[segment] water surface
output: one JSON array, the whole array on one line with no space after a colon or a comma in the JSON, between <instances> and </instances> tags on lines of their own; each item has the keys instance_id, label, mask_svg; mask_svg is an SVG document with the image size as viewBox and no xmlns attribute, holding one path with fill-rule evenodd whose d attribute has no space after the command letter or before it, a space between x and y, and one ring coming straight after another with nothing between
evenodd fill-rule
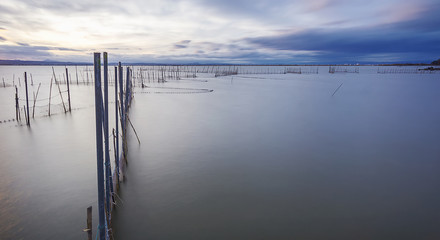
<instances>
[{"instance_id":1,"label":"water surface","mask_svg":"<svg viewBox=\"0 0 440 240\"><path fill-rule=\"evenodd\" d=\"M113 230L116 239L439 239L439 200L440 118L439 74L377 74L377 67L360 67L360 73L328 74L328 67L321 67L318 74L262 74L282 72L283 67L261 68L240 68L239 75L214 78L214 72L198 73L198 77L159 84L148 83L149 88L136 88L130 117L142 142L139 146L132 130L129 137L129 163L117 207L114 217ZM88 85L81 66L78 85L72 85L73 113L64 114L60 112L51 117L38 116L29 128L13 121L0 124L0 239L79 239L87 237L82 231L86 224L86 207L93 206L96 211L96 165L93 85ZM47 97L52 71L50 67L20 67L0 67L0 74L9 82L25 71L33 74L34 85L29 92L37 91L37 83L42 83L41 96ZM0 121L15 118L13 87L0 88ZM54 69L61 80L64 68L59 67ZM74 79L75 68L69 67ZM97 218L94 211L94 233ZM115 125L112 117L109 125Z\"/></svg>"}]
</instances>

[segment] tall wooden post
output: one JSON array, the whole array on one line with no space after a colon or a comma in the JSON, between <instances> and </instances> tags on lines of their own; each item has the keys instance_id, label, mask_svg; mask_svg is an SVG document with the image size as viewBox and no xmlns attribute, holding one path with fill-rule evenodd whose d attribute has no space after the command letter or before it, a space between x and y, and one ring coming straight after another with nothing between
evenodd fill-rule
<instances>
[{"instance_id":1,"label":"tall wooden post","mask_svg":"<svg viewBox=\"0 0 440 240\"><path fill-rule=\"evenodd\" d=\"M111 203L111 197L112 181L110 165L109 144L109 140L108 117L109 113L108 104L108 56L106 52L103 53L104 76L104 119L103 123L104 135L105 169L106 175L106 207L108 216L110 216L111 208L110 201ZM110 217L106 218L109 219Z\"/></svg>"},{"instance_id":2,"label":"tall wooden post","mask_svg":"<svg viewBox=\"0 0 440 240\"><path fill-rule=\"evenodd\" d=\"M124 122L124 102L123 95L124 97L123 78L123 69L120 61L118 65L119 73L119 81L120 97L119 95L120 113L121 118L120 120L121 124L122 138L122 146L124 146L124 127L125 129ZM122 152L125 160L125 154L124 147L122 147Z\"/></svg>"},{"instance_id":3,"label":"tall wooden post","mask_svg":"<svg viewBox=\"0 0 440 240\"><path fill-rule=\"evenodd\" d=\"M79 85L78 76L77 65L75 65L76 75L76 79L77 85Z\"/></svg>"},{"instance_id":4,"label":"tall wooden post","mask_svg":"<svg viewBox=\"0 0 440 240\"><path fill-rule=\"evenodd\" d=\"M25 81L26 97L26 109L27 113L26 118L26 123L29 127L30 125L30 119L29 108L28 91L27 77L27 73L25 71L24 75Z\"/></svg>"},{"instance_id":5,"label":"tall wooden post","mask_svg":"<svg viewBox=\"0 0 440 240\"><path fill-rule=\"evenodd\" d=\"M17 86L15 86L16 91L15 96L16 113L16 117L17 123L20 119L19 118L19 110L20 112L19 105L18 90Z\"/></svg>"},{"instance_id":6,"label":"tall wooden post","mask_svg":"<svg viewBox=\"0 0 440 240\"><path fill-rule=\"evenodd\" d=\"M123 123L124 125L124 129L123 127L124 133L123 146L125 150L124 151L127 156L127 116L129 101L129 95L130 87L129 88L130 81L130 69L128 66L126 69L126 82L125 95L125 99L124 116L123 114L124 119ZM126 161L127 163L127 159L125 159Z\"/></svg>"},{"instance_id":7,"label":"tall wooden post","mask_svg":"<svg viewBox=\"0 0 440 240\"><path fill-rule=\"evenodd\" d=\"M117 79L118 75L118 69L115 65L115 120L116 128L115 126L116 132L116 145L115 149L116 155L115 161L116 165L116 172L117 188L119 185L119 134L119 130L118 125L119 127L118 108L118 83Z\"/></svg>"},{"instance_id":8,"label":"tall wooden post","mask_svg":"<svg viewBox=\"0 0 440 240\"><path fill-rule=\"evenodd\" d=\"M130 74L130 69L131 68L127 67L126 85L125 96L125 102L124 119L124 129L126 132L126 122L127 117L126 117L128 109L129 101L130 82L131 81Z\"/></svg>"},{"instance_id":9,"label":"tall wooden post","mask_svg":"<svg viewBox=\"0 0 440 240\"><path fill-rule=\"evenodd\" d=\"M105 202L104 183L103 155L103 144L102 121L102 117L103 113L102 104L101 79L101 64L100 53L94 53L94 63L95 85L95 106L96 128L96 142L97 164L97 170L98 192L98 201L99 223L98 229L99 233L99 240L105 240L106 236L105 229L105 207L104 200Z\"/></svg>"},{"instance_id":10,"label":"tall wooden post","mask_svg":"<svg viewBox=\"0 0 440 240\"><path fill-rule=\"evenodd\" d=\"M65 68L66 72L67 87L68 95L68 100L69 112L71 112L71 102L70 93L69 80L68 69L67 67Z\"/></svg>"},{"instance_id":11,"label":"tall wooden post","mask_svg":"<svg viewBox=\"0 0 440 240\"><path fill-rule=\"evenodd\" d=\"M50 86L49 99L48 114L50 117L51 113L50 109L51 103L51 94L52 86L53 78L52 76Z\"/></svg>"}]
</instances>

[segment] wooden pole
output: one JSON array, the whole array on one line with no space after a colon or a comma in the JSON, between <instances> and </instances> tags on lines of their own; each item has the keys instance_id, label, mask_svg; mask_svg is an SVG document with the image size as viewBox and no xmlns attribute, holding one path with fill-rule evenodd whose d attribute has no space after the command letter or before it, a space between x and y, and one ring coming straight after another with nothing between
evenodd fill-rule
<instances>
[{"instance_id":1,"label":"wooden pole","mask_svg":"<svg viewBox=\"0 0 440 240\"><path fill-rule=\"evenodd\" d=\"M97 170L98 192L98 201L99 223L98 229L99 233L99 240L105 240L106 236L105 230L105 205L104 180L103 157L103 148L102 117L103 113L102 104L101 79L101 68L100 53L94 53L94 63L95 85L95 107L96 129L96 142L97 164Z\"/></svg>"},{"instance_id":2,"label":"wooden pole","mask_svg":"<svg viewBox=\"0 0 440 240\"><path fill-rule=\"evenodd\" d=\"M77 64L76 66L75 64L76 75L76 79L77 85L79 85L78 76Z\"/></svg>"},{"instance_id":3,"label":"wooden pole","mask_svg":"<svg viewBox=\"0 0 440 240\"><path fill-rule=\"evenodd\" d=\"M143 77L142 71L140 71L141 85L142 88L144 88Z\"/></svg>"},{"instance_id":4,"label":"wooden pole","mask_svg":"<svg viewBox=\"0 0 440 240\"><path fill-rule=\"evenodd\" d=\"M20 112L19 105L18 90L17 86L15 86L16 91L15 95L16 111L16 119L17 121L21 120L19 118L19 110Z\"/></svg>"},{"instance_id":5,"label":"wooden pole","mask_svg":"<svg viewBox=\"0 0 440 240\"><path fill-rule=\"evenodd\" d=\"M27 121L26 108L26 106L23 106L24 113L25 117L24 115L25 118L25 121ZM26 124L27 124L27 123L26 122Z\"/></svg>"},{"instance_id":6,"label":"wooden pole","mask_svg":"<svg viewBox=\"0 0 440 240\"><path fill-rule=\"evenodd\" d=\"M48 113L49 117L51 114L50 110L51 102L51 94L52 86L53 78L52 76L50 86L49 101Z\"/></svg>"},{"instance_id":7,"label":"wooden pole","mask_svg":"<svg viewBox=\"0 0 440 240\"><path fill-rule=\"evenodd\" d=\"M54 73L54 68L52 67L54 77L55 81L55 82L57 85L59 92L62 102L64 110L64 112L67 112L64 102L62 94L58 81L56 80L55 71Z\"/></svg>"},{"instance_id":8,"label":"wooden pole","mask_svg":"<svg viewBox=\"0 0 440 240\"><path fill-rule=\"evenodd\" d=\"M127 150L127 136L126 138L127 130L127 116L128 108L129 92L130 74L130 69L128 66L126 69L126 83L125 94L124 119L124 143L125 153Z\"/></svg>"},{"instance_id":9,"label":"wooden pole","mask_svg":"<svg viewBox=\"0 0 440 240\"><path fill-rule=\"evenodd\" d=\"M86 74L87 80L87 84L89 84L89 79L88 66L86 66Z\"/></svg>"},{"instance_id":10,"label":"wooden pole","mask_svg":"<svg viewBox=\"0 0 440 240\"><path fill-rule=\"evenodd\" d=\"M107 52L103 53L104 76L104 119L103 123L104 135L104 150L106 178L106 205L108 220L110 219L111 207L111 199L110 199L113 194L112 187L112 181L110 161L109 146L109 139L108 118L109 114L108 97L108 57Z\"/></svg>"},{"instance_id":11,"label":"wooden pole","mask_svg":"<svg viewBox=\"0 0 440 240\"><path fill-rule=\"evenodd\" d=\"M70 93L69 80L68 69L67 67L65 68L66 72L66 76L67 82L66 82L67 84L68 98L69 112L71 112L71 102Z\"/></svg>"},{"instance_id":12,"label":"wooden pole","mask_svg":"<svg viewBox=\"0 0 440 240\"><path fill-rule=\"evenodd\" d=\"M137 138L139 145L141 144L140 140L136 131L132 123L131 122L129 117L127 115L127 119L133 130Z\"/></svg>"},{"instance_id":13,"label":"wooden pole","mask_svg":"<svg viewBox=\"0 0 440 240\"><path fill-rule=\"evenodd\" d=\"M127 115L128 107L129 103L128 102L129 98L130 84L131 79L130 76L130 69L131 68L127 67L126 85L125 96L125 109L124 114ZM126 115L124 118L124 123L126 126ZM127 130L124 127L125 131Z\"/></svg>"},{"instance_id":14,"label":"wooden pole","mask_svg":"<svg viewBox=\"0 0 440 240\"><path fill-rule=\"evenodd\" d=\"M36 96L35 91L33 91L33 96L34 102L33 100L32 114L32 118L34 119L35 108Z\"/></svg>"},{"instance_id":15,"label":"wooden pole","mask_svg":"<svg viewBox=\"0 0 440 240\"><path fill-rule=\"evenodd\" d=\"M125 97L125 103L124 101L125 106L123 108L123 146L124 158L126 163L128 163L127 156L127 126L126 121L127 123L127 117L128 105L130 86L129 88L130 78L130 68L128 67L126 67L126 78Z\"/></svg>"},{"instance_id":16,"label":"wooden pole","mask_svg":"<svg viewBox=\"0 0 440 240\"><path fill-rule=\"evenodd\" d=\"M113 140L114 154L116 166L116 183L115 181L116 188L115 192L117 192L119 188L119 177L118 160L118 155L116 149L116 140L117 136L115 132L115 130L113 127L112 132Z\"/></svg>"},{"instance_id":17,"label":"wooden pole","mask_svg":"<svg viewBox=\"0 0 440 240\"><path fill-rule=\"evenodd\" d=\"M93 236L92 231L92 206L91 206L87 208L87 228L88 240L92 240Z\"/></svg>"},{"instance_id":18,"label":"wooden pole","mask_svg":"<svg viewBox=\"0 0 440 240\"><path fill-rule=\"evenodd\" d=\"M120 61L118 65L119 73L119 84L120 94L119 98L120 110L120 117L122 136L122 146L124 146L124 117L123 119L124 113L124 107L123 103L124 101L123 97L124 93L123 82L123 69ZM124 147L122 147L122 152L125 160L125 154Z\"/></svg>"},{"instance_id":19,"label":"wooden pole","mask_svg":"<svg viewBox=\"0 0 440 240\"><path fill-rule=\"evenodd\" d=\"M115 65L115 112L116 138L116 146L115 151L116 157L115 155L116 171L116 182L117 184L116 186L118 189L119 185L119 134L119 130L118 125L119 127L118 118L118 84L117 80L118 74L118 69Z\"/></svg>"},{"instance_id":20,"label":"wooden pole","mask_svg":"<svg viewBox=\"0 0 440 240\"><path fill-rule=\"evenodd\" d=\"M35 107L35 106L37 99L38 95L41 84L41 82L38 87L36 95L34 93L34 97L33 110L33 115L32 113L34 119Z\"/></svg>"},{"instance_id":21,"label":"wooden pole","mask_svg":"<svg viewBox=\"0 0 440 240\"><path fill-rule=\"evenodd\" d=\"M26 121L27 119L27 125L30 126L30 122L29 107L28 91L27 77L27 73L25 71L24 75L25 81L26 97L26 103L27 113L26 117L27 115Z\"/></svg>"},{"instance_id":22,"label":"wooden pole","mask_svg":"<svg viewBox=\"0 0 440 240\"><path fill-rule=\"evenodd\" d=\"M337 89L333 92L332 97L333 97L338 90L342 87L343 83L341 83Z\"/></svg>"}]
</instances>

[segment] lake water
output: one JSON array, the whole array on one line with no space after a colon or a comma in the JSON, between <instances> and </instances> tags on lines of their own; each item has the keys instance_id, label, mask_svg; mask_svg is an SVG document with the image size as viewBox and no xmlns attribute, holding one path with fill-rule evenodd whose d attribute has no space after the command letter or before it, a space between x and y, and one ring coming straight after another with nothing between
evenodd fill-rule
<instances>
[{"instance_id":1,"label":"lake water","mask_svg":"<svg viewBox=\"0 0 440 240\"><path fill-rule=\"evenodd\" d=\"M130 116L141 141L139 145L133 132L129 136L129 162L119 195L122 200L114 212L113 231L117 239L440 239L440 173L440 113L439 102L440 74L377 74L378 67L359 67L359 73L328 73L328 67L319 67L319 74L262 74L279 72L285 67L240 67L239 75L215 77L213 73L198 73L198 77L163 83L148 83L149 88L136 88ZM49 117L37 117L30 128L12 122L0 123L0 239L85 239L86 207L94 206L94 227L97 219L95 128L92 85L71 85L73 112ZM34 82L43 82L42 96L46 97L52 71L50 67L4 67L0 67L0 76L9 79L26 71L33 73ZM13 87L0 88L1 119L15 119ZM64 68L55 68L56 74L61 74Z\"/></svg>"}]
</instances>

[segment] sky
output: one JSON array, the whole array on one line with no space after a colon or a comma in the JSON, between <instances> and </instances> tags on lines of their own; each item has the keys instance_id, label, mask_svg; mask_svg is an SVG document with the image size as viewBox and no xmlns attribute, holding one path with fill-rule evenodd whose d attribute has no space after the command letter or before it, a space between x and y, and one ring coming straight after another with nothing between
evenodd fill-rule
<instances>
[{"instance_id":1,"label":"sky","mask_svg":"<svg viewBox=\"0 0 440 240\"><path fill-rule=\"evenodd\" d=\"M317 64L370 63L428 63L440 58L440 0L230 0L189 0L185 1L165 0L108 0L104 1L84 0L1 0L0 5L0 59L27 60L75 61L92 62L93 52L109 52L109 61L156 63L220 63L243 64Z\"/></svg>"}]
</instances>

